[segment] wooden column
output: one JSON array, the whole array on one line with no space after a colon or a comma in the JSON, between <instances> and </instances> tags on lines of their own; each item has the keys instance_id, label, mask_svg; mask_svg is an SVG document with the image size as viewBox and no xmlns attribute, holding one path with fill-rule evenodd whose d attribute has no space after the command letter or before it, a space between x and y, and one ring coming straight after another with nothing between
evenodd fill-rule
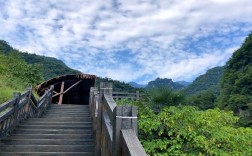
<instances>
[{"instance_id":1,"label":"wooden column","mask_svg":"<svg viewBox=\"0 0 252 156\"><path fill-rule=\"evenodd\" d=\"M114 109L113 114L114 112L113 132L113 149L114 149L112 154L113 156L117 156L121 155L122 151L122 147L121 132L122 129L132 129L136 134L137 136L137 111L136 107L132 106L118 106Z\"/></svg>"},{"instance_id":2,"label":"wooden column","mask_svg":"<svg viewBox=\"0 0 252 156\"><path fill-rule=\"evenodd\" d=\"M96 122L96 132L95 149L95 156L101 156L101 143L102 135L101 137L102 130L101 132L102 128L102 107L104 94L108 94L112 96L112 83L105 82L101 82L100 85L99 99L97 115Z\"/></svg>"},{"instance_id":3,"label":"wooden column","mask_svg":"<svg viewBox=\"0 0 252 156\"><path fill-rule=\"evenodd\" d=\"M140 98L139 91L136 91L136 100L139 100Z\"/></svg>"},{"instance_id":4,"label":"wooden column","mask_svg":"<svg viewBox=\"0 0 252 156\"><path fill-rule=\"evenodd\" d=\"M62 81L61 86L60 94L59 99L59 100L58 104L61 105L63 100L64 88L64 83L66 82Z\"/></svg>"}]
</instances>

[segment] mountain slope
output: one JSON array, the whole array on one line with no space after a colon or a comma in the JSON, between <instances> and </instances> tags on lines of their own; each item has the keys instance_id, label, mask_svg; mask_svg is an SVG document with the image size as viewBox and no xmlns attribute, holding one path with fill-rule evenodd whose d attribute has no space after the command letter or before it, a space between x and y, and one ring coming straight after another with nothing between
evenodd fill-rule
<instances>
[{"instance_id":1,"label":"mountain slope","mask_svg":"<svg viewBox=\"0 0 252 156\"><path fill-rule=\"evenodd\" d=\"M135 82L129 82L128 84L135 88L144 88L148 85L140 84L139 84Z\"/></svg>"},{"instance_id":2,"label":"mountain slope","mask_svg":"<svg viewBox=\"0 0 252 156\"><path fill-rule=\"evenodd\" d=\"M25 61L29 64L40 64L42 68L43 76L45 80L61 75L72 74L80 73L79 71L72 69L65 65L62 61L55 58L37 55L35 54L24 53L11 47L6 41L0 40L0 52L4 54L17 53L22 56Z\"/></svg>"},{"instance_id":3,"label":"mountain slope","mask_svg":"<svg viewBox=\"0 0 252 156\"><path fill-rule=\"evenodd\" d=\"M219 83L221 78L223 74L223 71L224 67L217 67L210 69L204 74L198 77L186 88L185 87L184 93L188 96L195 95L199 93L203 92L207 90L214 92L214 94L218 95L219 93L220 88Z\"/></svg>"},{"instance_id":4,"label":"mountain slope","mask_svg":"<svg viewBox=\"0 0 252 156\"><path fill-rule=\"evenodd\" d=\"M158 78L153 81L150 81L146 87L146 89L156 88L165 87L171 88L173 90L178 90L184 88L184 86L180 84L173 82L172 79L166 79L168 78L161 79L163 78Z\"/></svg>"},{"instance_id":5,"label":"mountain slope","mask_svg":"<svg viewBox=\"0 0 252 156\"><path fill-rule=\"evenodd\" d=\"M241 48L234 52L230 60L227 62L221 82L221 95L218 102L218 106L225 109L233 110L235 114L240 116L240 124L244 126L252 126L252 32L246 39Z\"/></svg>"}]
</instances>

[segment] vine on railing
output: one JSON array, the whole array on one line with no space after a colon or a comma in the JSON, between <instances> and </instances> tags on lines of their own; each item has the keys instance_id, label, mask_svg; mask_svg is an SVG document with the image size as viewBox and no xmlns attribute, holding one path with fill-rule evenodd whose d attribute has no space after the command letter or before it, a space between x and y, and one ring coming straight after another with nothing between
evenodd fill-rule
<instances>
[{"instance_id":1,"label":"vine on railing","mask_svg":"<svg viewBox=\"0 0 252 156\"><path fill-rule=\"evenodd\" d=\"M90 99L89 103L91 115L93 122L93 126L95 134L95 155L98 156L102 155L111 156L109 155L116 156L147 156L137 136L137 112L136 107L132 106L117 106L112 96L112 83L100 83L100 91L98 94L98 89L94 87L91 88L90 93Z\"/></svg>"},{"instance_id":2,"label":"vine on railing","mask_svg":"<svg viewBox=\"0 0 252 156\"><path fill-rule=\"evenodd\" d=\"M13 98L6 102L0 105L0 139L1 139L9 135L20 122L28 118L35 117L39 117L43 114L47 107L51 102L53 87L45 91L44 95L37 100L33 94L32 92L32 88L30 87L22 94L18 93L14 93Z\"/></svg>"}]
</instances>

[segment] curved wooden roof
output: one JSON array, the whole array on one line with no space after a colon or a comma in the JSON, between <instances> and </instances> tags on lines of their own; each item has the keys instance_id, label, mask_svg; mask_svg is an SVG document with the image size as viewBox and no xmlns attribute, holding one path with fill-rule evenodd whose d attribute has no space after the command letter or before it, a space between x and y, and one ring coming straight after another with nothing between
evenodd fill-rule
<instances>
[{"instance_id":1,"label":"curved wooden roof","mask_svg":"<svg viewBox=\"0 0 252 156\"><path fill-rule=\"evenodd\" d=\"M36 92L37 90L38 95L42 95L40 94L42 93L48 88L52 85L56 84L63 81L74 80L82 80L89 79L93 80L93 84L94 86L96 77L95 75L83 74L71 74L69 75L58 76L56 77L51 79L44 82L40 84L36 87Z\"/></svg>"}]
</instances>

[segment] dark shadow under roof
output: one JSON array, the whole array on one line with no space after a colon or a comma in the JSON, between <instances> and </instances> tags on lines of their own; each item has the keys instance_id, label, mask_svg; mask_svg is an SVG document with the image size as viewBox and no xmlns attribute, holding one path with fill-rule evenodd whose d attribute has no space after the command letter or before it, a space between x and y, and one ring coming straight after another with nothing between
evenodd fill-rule
<instances>
[{"instance_id":1,"label":"dark shadow under roof","mask_svg":"<svg viewBox=\"0 0 252 156\"><path fill-rule=\"evenodd\" d=\"M40 96L42 96L43 95L45 90L49 88L50 88L51 85L54 85L62 82L63 81L85 80L91 80L92 84L92 86L95 86L95 81L96 77L95 75L83 74L73 74L69 75L65 75L56 77L46 81L40 84L36 87L37 94Z\"/></svg>"}]
</instances>

